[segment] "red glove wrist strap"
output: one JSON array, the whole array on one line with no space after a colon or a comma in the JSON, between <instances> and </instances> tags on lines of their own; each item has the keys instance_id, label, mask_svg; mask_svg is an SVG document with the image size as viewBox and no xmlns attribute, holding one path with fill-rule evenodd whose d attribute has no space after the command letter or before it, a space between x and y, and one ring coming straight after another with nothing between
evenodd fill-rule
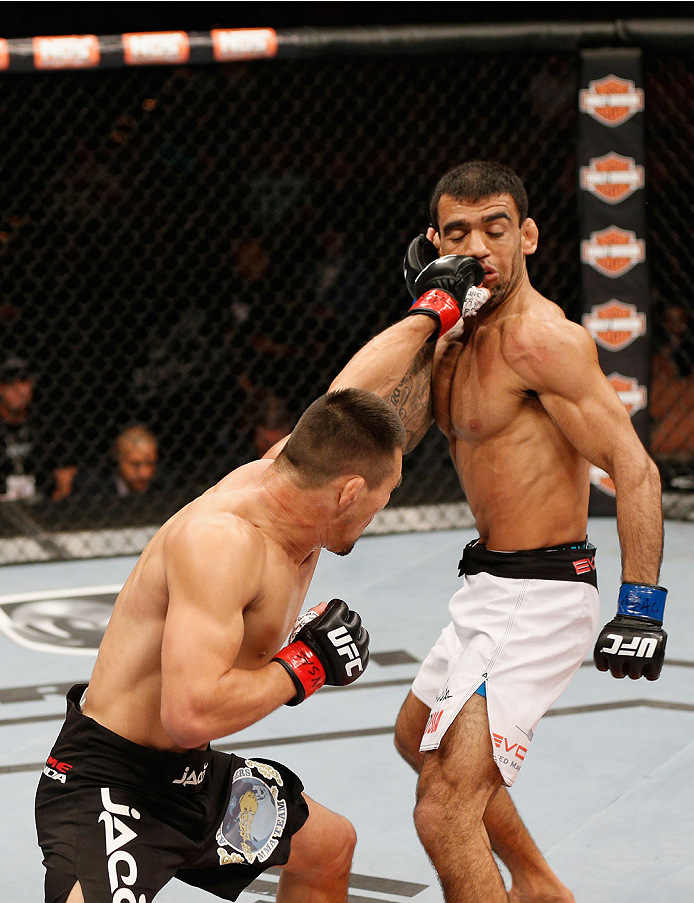
<instances>
[{"instance_id":1,"label":"red glove wrist strap","mask_svg":"<svg viewBox=\"0 0 694 903\"><path fill-rule=\"evenodd\" d=\"M277 661L282 664L291 676L297 690L297 696L290 700L287 705L297 705L325 684L325 671L317 655L304 642L298 641L284 647L274 656L273 661Z\"/></svg>"},{"instance_id":2,"label":"red glove wrist strap","mask_svg":"<svg viewBox=\"0 0 694 903\"><path fill-rule=\"evenodd\" d=\"M409 313L433 313L437 315L440 323L439 337L447 332L460 319L461 313L458 304L453 297L441 289L431 289L422 295L412 304Z\"/></svg>"}]
</instances>

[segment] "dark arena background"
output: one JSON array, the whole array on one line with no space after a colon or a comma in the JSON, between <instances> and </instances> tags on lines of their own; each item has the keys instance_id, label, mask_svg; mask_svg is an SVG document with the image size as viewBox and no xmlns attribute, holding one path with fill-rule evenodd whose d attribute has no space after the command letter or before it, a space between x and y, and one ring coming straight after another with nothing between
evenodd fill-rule
<instances>
[{"instance_id":1,"label":"dark arena background","mask_svg":"<svg viewBox=\"0 0 694 903\"><path fill-rule=\"evenodd\" d=\"M401 273L405 248L428 224L428 200L440 175L466 159L497 159L515 168L526 184L541 242L528 262L532 284L592 333L603 369L660 469L666 518L661 584L668 588L666 660L659 680L617 680L595 669L591 652L542 722L511 794L538 848L578 903L682 903L694 888L692 781L694 762L694 610L690 604L694 539L694 250L694 19L680 14L692 4L498 4L21 2L0 6L0 786L0 902L33 903L45 897L33 806L39 776L66 777L47 761L65 712L65 692L88 680L116 599L148 538L178 508L283 435L365 341L404 315L411 302ZM286 706L214 743L215 749L282 762L300 776L309 796L352 821L358 838L349 881L348 903L444 903L437 875L416 833L412 813L418 777L393 748L396 714L447 618L447 602L460 587L457 562L477 533L441 434L433 430L405 461L403 483L349 556L321 555L303 607L338 596L359 612L371 638L368 671L348 687L325 687L303 706ZM601 625L613 618L623 567L609 475L593 467L588 533L597 550ZM241 892L238 903L263 903L283 896L272 868ZM156 896L157 903L202 903L210 895L176 879ZM498 860L505 887L524 899L523 862L513 874ZM139 884L116 890L113 899L152 899ZM120 859L117 876L136 881Z\"/></svg>"},{"instance_id":2,"label":"dark arena background","mask_svg":"<svg viewBox=\"0 0 694 903\"><path fill-rule=\"evenodd\" d=\"M29 419L3 429L0 517L0 563L117 555L138 551L155 528L180 506L281 436L365 340L402 316L409 303L400 263L408 241L428 226L428 197L442 172L469 158L496 158L514 167L525 181L540 235L539 250L529 263L533 285L597 335L603 366L639 423L639 432L661 469L667 517L690 518L694 483L694 381L692 212L694 208L694 19L359 26L192 30L4 39L0 44L0 116L3 126L0 189L0 387L21 383L31 392ZM432 431L406 462L403 484L372 530L389 532L470 526L469 515L442 436ZM150 458L147 490L128 494L112 480L122 432L133 428ZM591 83L608 109L624 93L631 144L620 136L620 121L598 124L578 100ZM596 54L635 66L636 76L584 81ZM609 246L602 261L604 286L592 296L590 254L580 249L590 242ZM608 264L620 242L633 251L623 291ZM610 492L597 474L593 510L609 512Z\"/></svg>"}]
</instances>

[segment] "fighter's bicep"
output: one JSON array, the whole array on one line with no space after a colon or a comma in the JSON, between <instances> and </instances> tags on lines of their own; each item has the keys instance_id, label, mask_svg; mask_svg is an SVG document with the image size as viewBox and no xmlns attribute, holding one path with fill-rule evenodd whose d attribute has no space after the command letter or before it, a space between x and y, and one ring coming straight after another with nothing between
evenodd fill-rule
<instances>
[{"instance_id":1,"label":"fighter's bicep","mask_svg":"<svg viewBox=\"0 0 694 903\"><path fill-rule=\"evenodd\" d=\"M224 619L205 607L199 608L194 601L184 600L179 597L167 617L161 649L161 666L160 719L167 733L183 745L197 745L197 741L188 742L182 738L190 727L195 725L214 697L224 675L231 669L239 651L243 638L243 617L237 612L231 611L228 618Z\"/></svg>"},{"instance_id":2,"label":"fighter's bicep","mask_svg":"<svg viewBox=\"0 0 694 903\"><path fill-rule=\"evenodd\" d=\"M522 388L534 392L547 413L571 445L591 463L611 473L615 455L625 449L633 451L638 441L625 406L601 369L594 341L584 328L561 317L524 323L507 341L506 349L512 367L520 378Z\"/></svg>"},{"instance_id":3,"label":"fighter's bicep","mask_svg":"<svg viewBox=\"0 0 694 903\"><path fill-rule=\"evenodd\" d=\"M162 679L171 686L183 679L194 684L214 682L232 666L243 642L244 624L243 613L257 593L258 550L255 543L242 533L236 537L225 531L221 542L216 530L208 534L202 529L195 535L177 538L168 551L167 584L169 598L162 642Z\"/></svg>"},{"instance_id":4,"label":"fighter's bicep","mask_svg":"<svg viewBox=\"0 0 694 903\"><path fill-rule=\"evenodd\" d=\"M171 597L164 628L161 657L162 679L166 687L189 686L193 683L205 683L216 680L233 665L243 640L243 606L235 602L234 593L230 589L225 613L210 604L201 604L201 594L190 595L175 592ZM205 588L201 587L200 594L204 593Z\"/></svg>"},{"instance_id":5,"label":"fighter's bicep","mask_svg":"<svg viewBox=\"0 0 694 903\"><path fill-rule=\"evenodd\" d=\"M625 406L609 382L600 371L584 382L579 393L573 387L565 392L551 391L538 392L538 397L546 412L572 446L591 463L611 473L613 469L615 452L637 438Z\"/></svg>"}]
</instances>

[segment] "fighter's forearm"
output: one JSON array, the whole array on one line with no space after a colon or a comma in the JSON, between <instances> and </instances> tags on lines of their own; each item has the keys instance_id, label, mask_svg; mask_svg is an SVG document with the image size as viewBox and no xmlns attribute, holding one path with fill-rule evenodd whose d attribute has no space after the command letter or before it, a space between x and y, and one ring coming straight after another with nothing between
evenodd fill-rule
<instances>
[{"instance_id":1,"label":"fighter's forearm","mask_svg":"<svg viewBox=\"0 0 694 903\"><path fill-rule=\"evenodd\" d=\"M433 422L431 411L431 383L434 342L428 342L432 329L430 318L417 316L408 318L384 331L373 339L352 358L330 386L331 390L349 387L355 387L367 389L390 401L396 409L407 431L408 439L405 451L410 451L415 447Z\"/></svg>"},{"instance_id":2,"label":"fighter's forearm","mask_svg":"<svg viewBox=\"0 0 694 903\"><path fill-rule=\"evenodd\" d=\"M412 316L400 321L377 335L355 354L333 381L329 390L351 387L362 388L373 392L384 398L389 398L404 377L417 354L427 341L436 327L432 318L421 316Z\"/></svg>"},{"instance_id":3,"label":"fighter's forearm","mask_svg":"<svg viewBox=\"0 0 694 903\"><path fill-rule=\"evenodd\" d=\"M613 477L617 493L617 523L622 556L622 581L632 583L658 584L663 551L663 526L661 484L657 466L647 456L641 469L635 474L633 461L625 473L617 469Z\"/></svg>"},{"instance_id":4,"label":"fighter's forearm","mask_svg":"<svg viewBox=\"0 0 694 903\"><path fill-rule=\"evenodd\" d=\"M199 747L215 739L235 733L257 722L292 698L296 692L291 679L281 665L270 661L266 666L254 671L233 668L223 674L213 687L195 689L190 686L185 694L174 693L162 695L162 725L174 741L185 748Z\"/></svg>"},{"instance_id":5,"label":"fighter's forearm","mask_svg":"<svg viewBox=\"0 0 694 903\"><path fill-rule=\"evenodd\" d=\"M659 472L642 447L622 456L622 466L616 465L612 476L617 492L617 522L622 554L622 585L619 592L616 615L601 629L592 652L595 664L599 671L608 671L616 678L657 680L660 675L664 660L667 638L663 622L667 590L659 581L663 542L661 490Z\"/></svg>"}]
</instances>

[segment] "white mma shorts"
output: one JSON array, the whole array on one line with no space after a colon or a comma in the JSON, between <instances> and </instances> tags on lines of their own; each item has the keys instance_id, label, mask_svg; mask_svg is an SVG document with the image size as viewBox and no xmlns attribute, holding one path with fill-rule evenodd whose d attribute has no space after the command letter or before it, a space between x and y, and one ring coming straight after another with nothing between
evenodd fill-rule
<instances>
[{"instance_id":1,"label":"white mma shorts","mask_svg":"<svg viewBox=\"0 0 694 903\"><path fill-rule=\"evenodd\" d=\"M467 546L460 564L464 583L448 604L451 620L424 661L412 686L412 693L432 710L419 748L424 752L438 748L443 736L471 695L477 691L486 697L493 753L505 784L511 787L528 751L538 722L561 694L593 644L598 627L599 605L595 567L595 547L587 542L553 548L516 552L493 552L475 540Z\"/></svg>"}]
</instances>

